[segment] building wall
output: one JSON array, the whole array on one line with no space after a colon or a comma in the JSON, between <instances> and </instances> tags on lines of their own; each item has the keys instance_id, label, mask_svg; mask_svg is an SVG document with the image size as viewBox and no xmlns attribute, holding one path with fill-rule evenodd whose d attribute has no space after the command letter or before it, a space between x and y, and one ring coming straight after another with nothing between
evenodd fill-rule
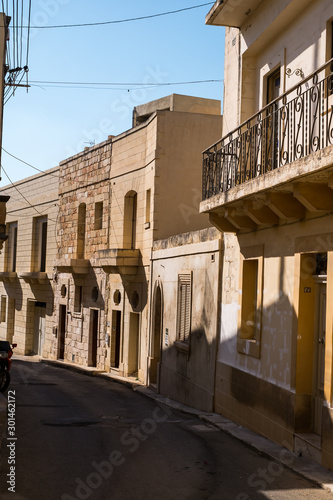
<instances>
[{"instance_id":1,"label":"building wall","mask_svg":"<svg viewBox=\"0 0 333 500\"><path fill-rule=\"evenodd\" d=\"M16 271L10 279L6 277L9 271L9 247L11 243L11 238L8 239L0 256L0 293L5 310L1 316L0 335L2 339L6 339L17 344L16 352L20 354L30 354L36 351L34 345L34 339L36 335L35 316L36 303L45 303L45 339L41 355L49 357L53 340L52 326L53 304L53 262L56 257L59 246L59 242L56 237L56 230L58 222L58 182L59 168L53 168L44 173L33 176L1 189L1 194L6 194L10 196L7 206L7 233L11 223L17 223L17 238ZM45 275L42 280L33 279L31 273L37 270L33 257L34 237L34 221L47 217L47 235Z\"/></svg>"},{"instance_id":2,"label":"building wall","mask_svg":"<svg viewBox=\"0 0 333 500\"><path fill-rule=\"evenodd\" d=\"M299 453L314 453L315 459L333 469L332 420L332 344L332 316L330 305L332 298L332 200L323 210L319 210L297 195L298 181L313 194L319 181L332 175L331 145L322 141L320 153L311 147L286 166L267 172L257 158L257 174L248 183L246 176L227 191L206 201L206 210L212 213L218 226L218 216L224 217L223 222L236 221L238 234L224 233L223 285L221 311L221 327L216 370L216 387L215 410L227 417ZM317 94L316 77L311 77L301 88L296 85L308 77L332 57L332 32L333 4L327 0L315 1L281 0L274 2L262 1L246 18L239 28L226 28L225 78L223 122L223 137L265 106L268 100L268 77L280 67L280 95L296 86L289 99L296 97L298 90L314 89L311 95L313 104ZM314 107L306 112L305 98L300 94L294 108L294 114L287 117L280 113L279 146L284 139L284 119L289 120L289 134L298 129L299 134L291 147L301 149L299 136L308 134L312 115L316 117ZM288 215L280 212L275 222L255 219L250 210L262 205L264 212L266 203L277 192L287 205L290 194L304 206L297 216L297 203ZM260 140L265 141L265 134L261 135L266 109L258 115ZM327 270L318 273L318 262L327 257ZM314 124L311 136L312 147L320 135ZM318 158L328 160L319 173L315 170ZM324 89L320 97L330 107L329 93ZM306 116L302 126L295 115L303 110ZM221 15L229 5L215 4ZM240 20L246 1L242 7L236 6ZM301 177L300 171L306 164L307 169ZM281 99L276 105L281 109L284 104ZM274 119L265 124L273 128ZM325 71L319 72L319 79L323 79ZM301 445L299 434L306 437ZM300 169L295 176L292 172L293 168ZM272 190L272 179L278 180ZM316 445L309 443L309 434Z\"/></svg>"},{"instance_id":3,"label":"building wall","mask_svg":"<svg viewBox=\"0 0 333 500\"><path fill-rule=\"evenodd\" d=\"M156 184L154 202L154 240L167 238L173 235L205 228L210 226L208 216L204 214L199 214L199 204L201 200L202 173L201 169L202 159L202 151L220 138L222 127L222 117L200 114L162 111L158 113L158 155L156 161Z\"/></svg>"},{"instance_id":4,"label":"building wall","mask_svg":"<svg viewBox=\"0 0 333 500\"><path fill-rule=\"evenodd\" d=\"M309 220L238 236L224 235L226 243L222 281L225 285L222 296L221 331L217 362L215 409L227 417L293 449L293 433L298 432L311 432L313 417L311 406L314 374L315 286L315 266L311 256L319 252L324 253L332 251L331 232L333 228L333 218L331 214L319 219ZM239 319L242 297L241 276L241 261L248 248L263 248L263 272L260 353L258 357L240 352L237 346L240 326ZM326 373L331 368L329 354L326 358ZM326 342L331 342L331 336L327 328ZM331 394L324 394L327 399L331 402Z\"/></svg>"},{"instance_id":5,"label":"building wall","mask_svg":"<svg viewBox=\"0 0 333 500\"><path fill-rule=\"evenodd\" d=\"M226 28L225 43L225 70L223 122L223 136L237 127L266 104L267 88L267 76L280 65L281 69L281 93L288 90L301 81L301 77L295 73L289 77L285 74L288 67L292 73L297 69L302 69L305 78L331 58L331 31L330 22L333 15L333 4L328 0L319 2L291 0L275 2L263 2L240 30L236 28Z\"/></svg>"},{"instance_id":6,"label":"building wall","mask_svg":"<svg viewBox=\"0 0 333 500\"><path fill-rule=\"evenodd\" d=\"M188 405L207 411L213 410L217 326L218 326L220 274L221 258L221 242L218 232L213 228L183 234L155 243L152 254L152 290L150 354L150 366L153 366L154 358L158 358L157 375L158 390L164 395ZM177 336L177 296L179 300L178 275L192 273L191 320L189 342L180 342ZM162 297L162 313L158 353L154 334L158 335L156 321L156 309L159 307L156 302L156 291L159 287Z\"/></svg>"},{"instance_id":7,"label":"building wall","mask_svg":"<svg viewBox=\"0 0 333 500\"><path fill-rule=\"evenodd\" d=\"M131 351L134 343L139 342L137 366L139 380L147 381L147 365L149 330L149 293L151 248L155 240L195 228L199 229L207 226L207 218L199 215L198 208L201 186L201 152L204 146L216 140L221 132L221 116L169 110L159 111L159 101L152 110L144 122L112 139L112 159L110 180L112 192L111 203L110 248L119 249L124 248L126 208L126 196L136 193L137 199L136 226L136 241L135 248L140 250L140 265L135 276L122 276L116 273L109 275L110 299L107 321L111 347L108 352L107 369L115 370L115 317L117 311L121 318L120 355L118 373L126 376L131 374ZM182 96L177 97L176 109L182 109ZM147 215L147 193L148 189L150 193L150 209ZM113 296L119 292L121 297L120 303L115 303ZM192 99L191 104L194 112L196 99ZM217 114L216 101L214 109Z\"/></svg>"}]
</instances>

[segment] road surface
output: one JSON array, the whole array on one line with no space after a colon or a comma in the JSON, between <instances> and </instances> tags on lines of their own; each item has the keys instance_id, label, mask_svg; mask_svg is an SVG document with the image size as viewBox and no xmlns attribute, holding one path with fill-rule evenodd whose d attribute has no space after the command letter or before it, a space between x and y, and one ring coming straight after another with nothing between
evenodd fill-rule
<instances>
[{"instance_id":1,"label":"road surface","mask_svg":"<svg viewBox=\"0 0 333 500\"><path fill-rule=\"evenodd\" d=\"M145 398L124 385L98 377L92 377L39 363L13 359L12 380L8 393L9 407L9 431L2 443L0 470L0 500L176 500L255 500L271 499L278 500L333 499L333 495L315 486L277 463L259 455L235 439L193 417L176 411Z\"/></svg>"}]
</instances>

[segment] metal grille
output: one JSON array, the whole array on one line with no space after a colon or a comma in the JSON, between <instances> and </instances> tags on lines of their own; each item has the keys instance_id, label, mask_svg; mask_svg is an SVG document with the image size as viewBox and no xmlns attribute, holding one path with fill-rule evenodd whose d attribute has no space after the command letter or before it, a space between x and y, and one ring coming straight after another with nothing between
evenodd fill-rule
<instances>
[{"instance_id":1,"label":"metal grille","mask_svg":"<svg viewBox=\"0 0 333 500\"><path fill-rule=\"evenodd\" d=\"M307 78L284 94L273 101L232 132L209 148L203 154L203 164L202 195L203 201L217 194L225 192L234 187L308 155L333 144L333 88L332 59Z\"/></svg>"}]
</instances>

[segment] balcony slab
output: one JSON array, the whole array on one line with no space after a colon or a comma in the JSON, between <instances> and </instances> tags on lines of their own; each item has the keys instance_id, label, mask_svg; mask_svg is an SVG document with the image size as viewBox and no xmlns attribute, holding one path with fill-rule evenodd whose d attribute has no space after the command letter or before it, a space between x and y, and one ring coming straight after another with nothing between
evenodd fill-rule
<instances>
[{"instance_id":1,"label":"balcony slab","mask_svg":"<svg viewBox=\"0 0 333 500\"><path fill-rule=\"evenodd\" d=\"M90 259L60 259L55 261L55 266L59 272L69 273L74 274L85 275L89 273L90 265Z\"/></svg>"},{"instance_id":2,"label":"balcony slab","mask_svg":"<svg viewBox=\"0 0 333 500\"><path fill-rule=\"evenodd\" d=\"M96 261L96 265L102 268L105 272L109 274L132 275L136 275L138 268L140 260L140 251L137 249L108 249L106 250L102 250L98 252L98 258Z\"/></svg>"},{"instance_id":3,"label":"balcony slab","mask_svg":"<svg viewBox=\"0 0 333 500\"><path fill-rule=\"evenodd\" d=\"M281 190L285 192L293 193L293 183L299 182L320 183L328 185L329 181L332 182L331 177L333 173L333 144L315 153L309 155L290 164L287 164L234 187L227 191L218 194L200 203L200 212L205 213L228 207L234 203L245 200L254 200L260 195L265 194L272 190Z\"/></svg>"}]
</instances>

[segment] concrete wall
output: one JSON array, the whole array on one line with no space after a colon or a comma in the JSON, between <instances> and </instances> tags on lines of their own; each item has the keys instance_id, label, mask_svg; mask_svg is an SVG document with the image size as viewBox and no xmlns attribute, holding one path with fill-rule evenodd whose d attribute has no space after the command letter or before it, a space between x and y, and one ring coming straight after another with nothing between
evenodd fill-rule
<instances>
[{"instance_id":1,"label":"concrete wall","mask_svg":"<svg viewBox=\"0 0 333 500\"><path fill-rule=\"evenodd\" d=\"M162 317L160 347L161 351L158 357L154 348L153 330L150 342L150 358L159 357L158 374L158 388L161 393L183 403L207 411L213 411L216 346L216 333L218 324L221 253L221 242L217 231L213 228L184 234L154 243L152 255L152 295L157 285L162 292ZM192 272L191 328L189 342L182 345L177 339L177 313L178 275L185 272ZM152 298L151 322L154 322L154 298Z\"/></svg>"},{"instance_id":2,"label":"concrete wall","mask_svg":"<svg viewBox=\"0 0 333 500\"><path fill-rule=\"evenodd\" d=\"M210 225L207 215L199 214L199 204L201 200L202 170L202 151L221 137L222 117L191 113L169 112L158 112L158 138L159 152L156 162L156 187L154 201L154 240L167 238L173 235L205 228Z\"/></svg>"}]
</instances>

